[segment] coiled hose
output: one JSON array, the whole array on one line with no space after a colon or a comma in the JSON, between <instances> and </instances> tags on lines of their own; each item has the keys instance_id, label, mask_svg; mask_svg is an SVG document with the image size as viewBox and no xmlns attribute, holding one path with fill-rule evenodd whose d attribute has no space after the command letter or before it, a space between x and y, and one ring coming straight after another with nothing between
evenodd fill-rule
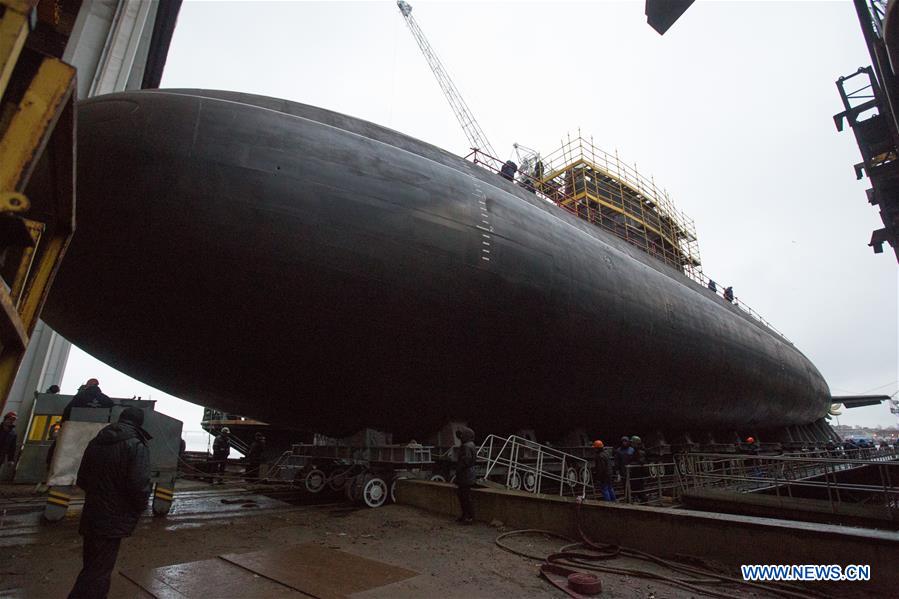
<instances>
[{"instance_id":1,"label":"coiled hose","mask_svg":"<svg viewBox=\"0 0 899 599\"><path fill-rule=\"evenodd\" d=\"M819 599L828 598L825 594L784 583L762 584L720 574L708 568L698 567L667 560L646 552L612 545L595 543L586 536L581 525L581 501L576 503L576 520L580 541L549 531L537 529L525 529L506 532L496 537L495 542L500 548L516 555L541 562L540 575L555 587L570 596L580 599L585 596L575 592L557 580L555 576L566 576L583 571L571 567L601 572L658 580L703 595L725 599L731 599L731 593L705 588L709 585L738 584L786 597L805 599ZM534 555L509 546L502 541L514 535L537 534L559 539L568 542L558 552L547 555ZM685 577L675 577L640 569L602 565L596 562L612 560L619 557L627 557L647 561L685 575Z\"/></svg>"}]
</instances>

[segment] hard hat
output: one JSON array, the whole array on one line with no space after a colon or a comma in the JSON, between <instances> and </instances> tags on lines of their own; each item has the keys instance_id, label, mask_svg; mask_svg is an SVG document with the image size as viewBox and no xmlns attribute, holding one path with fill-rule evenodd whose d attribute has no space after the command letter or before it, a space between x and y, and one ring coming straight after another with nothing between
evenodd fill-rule
<instances>
[{"instance_id":1,"label":"hard hat","mask_svg":"<svg viewBox=\"0 0 899 599\"><path fill-rule=\"evenodd\" d=\"M89 387L92 386L99 386L99 382L98 379L94 378L89 378L85 384L85 386Z\"/></svg>"},{"instance_id":2,"label":"hard hat","mask_svg":"<svg viewBox=\"0 0 899 599\"><path fill-rule=\"evenodd\" d=\"M622 443L626 442L630 442L630 438L626 436L622 436L621 441Z\"/></svg>"},{"instance_id":3,"label":"hard hat","mask_svg":"<svg viewBox=\"0 0 899 599\"><path fill-rule=\"evenodd\" d=\"M631 443L641 443L642 441L640 437L635 435L630 438Z\"/></svg>"},{"instance_id":4,"label":"hard hat","mask_svg":"<svg viewBox=\"0 0 899 599\"><path fill-rule=\"evenodd\" d=\"M751 444L755 442L755 439L751 436L746 439L747 444L748 443Z\"/></svg>"},{"instance_id":5,"label":"hard hat","mask_svg":"<svg viewBox=\"0 0 899 599\"><path fill-rule=\"evenodd\" d=\"M221 429L221 433L230 434L231 431L230 430L228 427L224 427Z\"/></svg>"},{"instance_id":6,"label":"hard hat","mask_svg":"<svg viewBox=\"0 0 899 599\"><path fill-rule=\"evenodd\" d=\"M4 416L4 420L11 418L16 419L17 419L17 415L16 412L12 411L10 411Z\"/></svg>"},{"instance_id":7,"label":"hard hat","mask_svg":"<svg viewBox=\"0 0 899 599\"><path fill-rule=\"evenodd\" d=\"M593 443L593 447L596 448L603 448L604 446L603 442L600 440L595 440Z\"/></svg>"}]
</instances>

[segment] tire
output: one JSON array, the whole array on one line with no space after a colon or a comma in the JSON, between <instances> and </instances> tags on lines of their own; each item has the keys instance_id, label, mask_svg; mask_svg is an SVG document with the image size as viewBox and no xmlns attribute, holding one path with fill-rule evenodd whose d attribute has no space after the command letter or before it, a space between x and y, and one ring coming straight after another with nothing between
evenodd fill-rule
<instances>
[{"instance_id":1,"label":"tire","mask_svg":"<svg viewBox=\"0 0 899 599\"><path fill-rule=\"evenodd\" d=\"M328 481L327 477L321 469L315 468L306 473L304 480L304 484L307 491L311 493L319 493L324 489Z\"/></svg>"},{"instance_id":2,"label":"tire","mask_svg":"<svg viewBox=\"0 0 899 599\"><path fill-rule=\"evenodd\" d=\"M403 480L411 478L410 476L404 475L393 477L390 486L389 499L391 503L396 503L396 490L398 480Z\"/></svg>"},{"instance_id":3,"label":"tire","mask_svg":"<svg viewBox=\"0 0 899 599\"><path fill-rule=\"evenodd\" d=\"M363 476L361 492L359 498L366 507L373 508L381 507L387 500L390 494L388 485L383 478L371 475Z\"/></svg>"}]
</instances>

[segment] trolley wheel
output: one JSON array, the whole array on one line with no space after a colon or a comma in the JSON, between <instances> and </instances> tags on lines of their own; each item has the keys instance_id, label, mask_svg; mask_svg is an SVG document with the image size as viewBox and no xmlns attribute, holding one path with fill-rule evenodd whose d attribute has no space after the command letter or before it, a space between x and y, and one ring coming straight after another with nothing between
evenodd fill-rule
<instances>
[{"instance_id":1,"label":"trolley wheel","mask_svg":"<svg viewBox=\"0 0 899 599\"><path fill-rule=\"evenodd\" d=\"M512 489L517 490L521 489L522 483L522 477L517 471L513 470L510 475L508 479L508 488Z\"/></svg>"},{"instance_id":2,"label":"trolley wheel","mask_svg":"<svg viewBox=\"0 0 899 599\"><path fill-rule=\"evenodd\" d=\"M398 481L411 478L410 476L406 475L401 475L393 478L390 484L389 498L392 503L396 503L396 490Z\"/></svg>"},{"instance_id":3,"label":"trolley wheel","mask_svg":"<svg viewBox=\"0 0 899 599\"><path fill-rule=\"evenodd\" d=\"M350 477L349 478L350 469L344 469L346 470L332 471L327 480L328 487L333 491L338 491L344 488Z\"/></svg>"},{"instance_id":4,"label":"trolley wheel","mask_svg":"<svg viewBox=\"0 0 899 599\"><path fill-rule=\"evenodd\" d=\"M569 467L566 471L565 477L565 481L570 488L574 488L577 483L578 478L577 477L577 471L573 467Z\"/></svg>"},{"instance_id":5,"label":"trolley wheel","mask_svg":"<svg viewBox=\"0 0 899 599\"><path fill-rule=\"evenodd\" d=\"M306 473L304 481L306 490L312 493L318 493L323 490L327 482L327 478L323 471L317 468L314 468Z\"/></svg>"},{"instance_id":6,"label":"trolley wheel","mask_svg":"<svg viewBox=\"0 0 899 599\"><path fill-rule=\"evenodd\" d=\"M430 482L431 481L438 482L446 482L446 478L443 476L439 474L434 474L429 477Z\"/></svg>"},{"instance_id":7,"label":"trolley wheel","mask_svg":"<svg viewBox=\"0 0 899 599\"><path fill-rule=\"evenodd\" d=\"M529 492L533 492L536 490L537 478L536 473L531 471L526 471L523 477L523 486L525 490Z\"/></svg>"},{"instance_id":8,"label":"trolley wheel","mask_svg":"<svg viewBox=\"0 0 899 599\"><path fill-rule=\"evenodd\" d=\"M589 465L584 465L580 470L579 475L580 479L585 485L590 486L592 479L592 474Z\"/></svg>"},{"instance_id":9,"label":"trolley wheel","mask_svg":"<svg viewBox=\"0 0 899 599\"><path fill-rule=\"evenodd\" d=\"M361 488L361 480L364 475L360 474L347 479L344 487L346 498L351 502L355 503L359 500Z\"/></svg>"},{"instance_id":10,"label":"trolley wheel","mask_svg":"<svg viewBox=\"0 0 899 599\"><path fill-rule=\"evenodd\" d=\"M360 497L361 501L369 508L375 508L380 507L387 501L389 494L388 484L380 477L370 475L366 475L363 479Z\"/></svg>"}]
</instances>

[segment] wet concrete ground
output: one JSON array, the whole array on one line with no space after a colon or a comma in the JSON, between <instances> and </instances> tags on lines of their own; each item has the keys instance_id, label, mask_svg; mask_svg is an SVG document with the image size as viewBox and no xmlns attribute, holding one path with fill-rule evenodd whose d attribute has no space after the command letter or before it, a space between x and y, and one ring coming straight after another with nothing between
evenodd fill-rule
<instances>
[{"instance_id":1,"label":"wet concrete ground","mask_svg":"<svg viewBox=\"0 0 899 599\"><path fill-rule=\"evenodd\" d=\"M412 570L419 576L352 595L365 598L440 597L566 597L537 577L537 562L501 550L494 544L498 529L480 524L465 526L406 506L390 505L375 510L350 506L335 496L329 498L273 489L248 488L238 485L211 486L188 483L179 485L172 513L163 519L145 515L133 536L123 542L116 569L137 574L159 567L301 543L314 543ZM0 597L65 597L81 567L81 540L76 531L81 503L74 501L65 520L51 525L40 520L44 497L22 496L23 488L11 497L8 488L0 489ZM604 597L653 598L693 596L687 592L658 581L603 573ZM559 549L560 541L529 537L514 540L515 546L530 553L547 554ZM114 576L110 597L148 597L118 572ZM758 597L767 595L735 590L735 597ZM220 596L245 597L243 590L237 588ZM616 566L635 568L638 564L616 559Z\"/></svg>"}]
</instances>

